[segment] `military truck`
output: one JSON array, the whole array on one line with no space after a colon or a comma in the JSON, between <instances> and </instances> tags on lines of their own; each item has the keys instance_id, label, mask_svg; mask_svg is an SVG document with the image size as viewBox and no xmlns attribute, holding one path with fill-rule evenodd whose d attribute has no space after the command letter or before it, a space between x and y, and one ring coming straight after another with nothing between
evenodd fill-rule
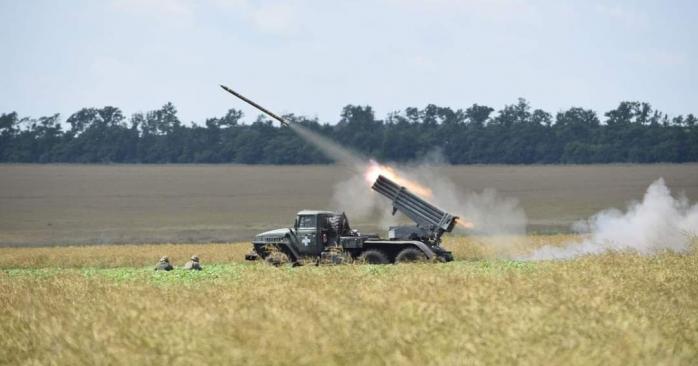
<instances>
[{"instance_id":1,"label":"military truck","mask_svg":"<svg viewBox=\"0 0 698 366\"><path fill-rule=\"evenodd\" d=\"M350 228L349 221L344 213L327 211L305 210L298 212L293 227L274 230L258 234L253 241L253 252L245 257L249 260L263 259L276 266L286 263L298 265L309 261L335 263L358 261L371 264L380 264L431 261L453 261L453 254L441 247L441 236L446 232L451 232L458 218L441 210L385 177L380 175L372 186L373 190L392 200L394 214L399 211L415 222L415 225L389 227L387 240L373 234L364 235Z\"/></svg>"}]
</instances>

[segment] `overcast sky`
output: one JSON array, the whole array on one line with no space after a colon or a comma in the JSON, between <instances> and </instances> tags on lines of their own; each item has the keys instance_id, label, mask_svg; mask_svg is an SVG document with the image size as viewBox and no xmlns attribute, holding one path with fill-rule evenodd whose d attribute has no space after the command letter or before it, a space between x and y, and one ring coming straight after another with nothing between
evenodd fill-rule
<instances>
[{"instance_id":1,"label":"overcast sky","mask_svg":"<svg viewBox=\"0 0 698 366\"><path fill-rule=\"evenodd\" d=\"M217 85L224 83L275 111L317 117L323 122L335 123L344 104L372 105L381 119L389 112L412 106L423 107L430 103L461 109L477 102L499 109L521 97L552 113L577 105L603 112L615 107L622 100L643 100L672 115L698 112L698 1L656 1L398 0L336 1L154 0L35 1L0 0L0 112L16 111L22 116L39 116L60 112L64 119L81 107L114 105L128 114L155 109L172 100L184 122L201 122L207 117L224 115L228 108L242 109L250 120L258 114L221 90Z\"/></svg>"}]
</instances>

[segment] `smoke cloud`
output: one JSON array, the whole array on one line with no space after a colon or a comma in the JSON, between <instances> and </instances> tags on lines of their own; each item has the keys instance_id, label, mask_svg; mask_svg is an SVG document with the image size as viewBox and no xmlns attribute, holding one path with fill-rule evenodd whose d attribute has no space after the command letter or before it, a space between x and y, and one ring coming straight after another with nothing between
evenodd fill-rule
<instances>
[{"instance_id":1,"label":"smoke cloud","mask_svg":"<svg viewBox=\"0 0 698 366\"><path fill-rule=\"evenodd\" d=\"M494 188L487 188L480 192L470 190L466 187L458 186L438 169L433 163L427 163L406 169L408 175L430 187L433 192L433 197L428 200L447 212L458 216L463 220L472 224L471 228L456 227L459 232L489 236L517 236L526 234L527 217L517 198L504 196Z\"/></svg>"},{"instance_id":2,"label":"smoke cloud","mask_svg":"<svg viewBox=\"0 0 698 366\"><path fill-rule=\"evenodd\" d=\"M598 254L611 251L632 251L645 255L651 255L663 251L682 252L688 250L698 231L698 204L691 205L686 197L674 198L661 177L649 186L641 202L631 202L625 212L615 209L604 210L583 221L578 222L572 227L579 233L587 234L587 238L581 242L569 244L563 247L543 246L524 259L538 260L555 259L566 259L589 254Z\"/></svg>"},{"instance_id":3,"label":"smoke cloud","mask_svg":"<svg viewBox=\"0 0 698 366\"><path fill-rule=\"evenodd\" d=\"M346 212L352 222L361 221L373 223L374 228L385 228L399 224L399 216L392 216L392 207L390 201L381 197L378 193L372 191L365 179L363 173L358 172L349 178L336 184L334 188L331 204L332 208L338 211ZM368 169L368 163L364 166Z\"/></svg>"},{"instance_id":4,"label":"smoke cloud","mask_svg":"<svg viewBox=\"0 0 698 366\"><path fill-rule=\"evenodd\" d=\"M455 232L484 235L483 240L491 244L503 245L502 236L525 236L527 220L526 215L516 199L503 196L494 189L487 189L481 192L475 192L457 185L440 171L446 165L438 154L430 154L426 160L414 165L390 166L402 178L431 188L431 196L423 198L444 210L459 217L462 221L473 225L469 228L456 225ZM399 214L392 216L392 203L371 190L364 177L368 165L364 165L357 173L348 180L338 183L335 187L332 201L334 208L344 210L354 218L376 220L383 228L398 224L401 218Z\"/></svg>"}]
</instances>

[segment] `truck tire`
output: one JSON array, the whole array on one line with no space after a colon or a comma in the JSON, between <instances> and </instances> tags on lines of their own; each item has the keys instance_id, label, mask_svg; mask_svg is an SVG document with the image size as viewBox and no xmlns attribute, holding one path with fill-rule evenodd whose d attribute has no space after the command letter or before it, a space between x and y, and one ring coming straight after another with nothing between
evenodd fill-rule
<instances>
[{"instance_id":1,"label":"truck tire","mask_svg":"<svg viewBox=\"0 0 698 366\"><path fill-rule=\"evenodd\" d=\"M419 249L410 247L402 250L396 257L395 264L403 263L411 263L426 262L427 258L426 254Z\"/></svg>"},{"instance_id":2,"label":"truck tire","mask_svg":"<svg viewBox=\"0 0 698 366\"><path fill-rule=\"evenodd\" d=\"M276 267L279 267L288 263L289 263L289 259L288 255L281 251L271 251L273 252L269 253L265 259L266 263Z\"/></svg>"},{"instance_id":3,"label":"truck tire","mask_svg":"<svg viewBox=\"0 0 698 366\"><path fill-rule=\"evenodd\" d=\"M388 264L389 260L387 256L381 251L377 249L371 249L362 253L359 258L360 262L368 264Z\"/></svg>"}]
</instances>

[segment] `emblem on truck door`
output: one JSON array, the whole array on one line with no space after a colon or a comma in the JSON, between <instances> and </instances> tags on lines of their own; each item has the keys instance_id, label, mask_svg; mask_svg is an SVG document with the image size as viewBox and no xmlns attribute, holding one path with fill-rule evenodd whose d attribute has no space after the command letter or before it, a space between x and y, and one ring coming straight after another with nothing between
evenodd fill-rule
<instances>
[{"instance_id":1,"label":"emblem on truck door","mask_svg":"<svg viewBox=\"0 0 698 366\"><path fill-rule=\"evenodd\" d=\"M302 243L307 247L311 241L307 235L302 239Z\"/></svg>"}]
</instances>

